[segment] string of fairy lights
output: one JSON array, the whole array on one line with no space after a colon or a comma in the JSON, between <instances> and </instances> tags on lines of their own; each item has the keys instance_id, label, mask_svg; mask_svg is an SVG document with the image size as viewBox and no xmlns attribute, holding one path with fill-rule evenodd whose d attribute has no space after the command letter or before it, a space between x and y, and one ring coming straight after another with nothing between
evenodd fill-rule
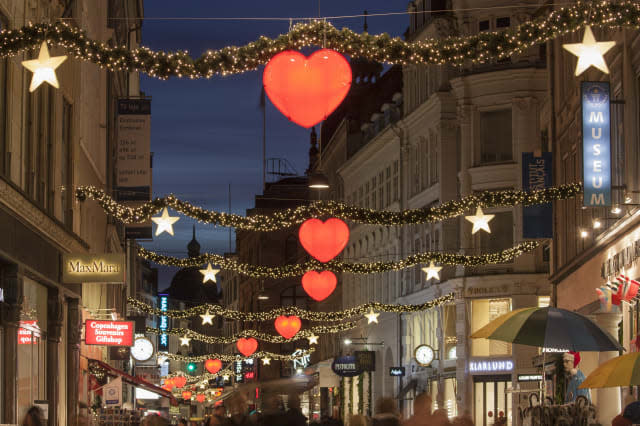
<instances>
[{"instance_id":1,"label":"string of fairy lights","mask_svg":"<svg viewBox=\"0 0 640 426\"><path fill-rule=\"evenodd\" d=\"M298 351L288 355L270 352L268 351L258 351L247 357L240 355L217 353L212 353L203 355L195 356L184 355L165 352L159 352L160 355L170 360L185 362L202 362L211 359L218 359L223 362L242 361L249 359L266 359L278 361L291 361L306 357L315 351L314 347Z\"/></svg>"},{"instance_id":2,"label":"string of fairy lights","mask_svg":"<svg viewBox=\"0 0 640 426\"><path fill-rule=\"evenodd\" d=\"M295 315L305 320L327 322L340 321L363 315L369 311L400 313L409 313L423 311L452 302L455 294L451 293L421 304L405 305L400 304L396 305L371 302L340 311L328 312L311 311L295 306L277 307L268 311L258 312L247 312L228 309L216 304L205 304L181 310L171 310L163 311L137 299L128 298L127 302L129 306L147 315L164 316L175 319L185 319L198 316L207 315L220 316L231 320L250 321L269 321L283 315Z\"/></svg>"},{"instance_id":3,"label":"string of fairy lights","mask_svg":"<svg viewBox=\"0 0 640 426\"><path fill-rule=\"evenodd\" d=\"M84 30L63 22L31 24L21 28L0 32L0 57L9 57L35 48L45 41L53 46L60 46L76 58L91 62L109 70L143 72L152 77L166 79L173 76L193 79L247 72L267 63L275 55L286 50L297 50L309 46L322 46L350 56L388 64L448 64L460 66L466 63L484 63L523 53L527 49L567 33L574 32L588 24L613 29L624 27L638 28L640 20L640 5L633 1L603 2L579 2L569 7L562 8L508 30L410 42L384 34L372 35L366 32L358 33L346 28L339 30L322 18L294 25L288 33L274 38L263 36L243 46L228 46L218 50L208 50L200 58L192 58L187 51L170 52L156 51L143 47L131 50L124 46L113 47L89 37Z\"/></svg>"},{"instance_id":4,"label":"string of fairy lights","mask_svg":"<svg viewBox=\"0 0 640 426\"><path fill-rule=\"evenodd\" d=\"M145 259L161 265L185 268L198 266L210 262L218 265L221 269L230 271L254 278L264 278L279 279L291 277L302 276L305 272L315 270L326 270L337 272L356 274L371 274L402 270L420 264L432 262L447 265L460 265L469 267L482 265L506 263L523 254L536 249L540 243L536 241L525 241L514 246L497 252L474 255L428 251L410 255L403 259L394 261L381 261L365 263L352 263L335 260L324 263L311 259L304 263L279 266L264 266L245 263L220 255L211 253L205 253L195 257L181 258L160 254L142 247L138 247L138 255Z\"/></svg>"},{"instance_id":5,"label":"string of fairy lights","mask_svg":"<svg viewBox=\"0 0 640 426\"><path fill-rule=\"evenodd\" d=\"M458 200L447 201L438 206L394 212L377 210L348 205L333 201L320 201L290 209L285 209L269 215L261 215L243 216L204 209L170 195L162 198L157 198L138 207L131 207L117 202L103 190L90 186L82 186L76 189L76 197L81 201L92 199L98 202L105 212L124 224L147 222L155 214L166 208L170 208L203 223L254 231L274 231L299 225L306 220L313 217L333 217L358 223L385 226L433 223L461 216L467 211L478 208L509 207L520 205L531 206L571 198L581 193L583 186L577 182L533 191L510 190L494 191L483 191L466 196ZM167 215L174 223L179 219Z\"/></svg>"}]
</instances>

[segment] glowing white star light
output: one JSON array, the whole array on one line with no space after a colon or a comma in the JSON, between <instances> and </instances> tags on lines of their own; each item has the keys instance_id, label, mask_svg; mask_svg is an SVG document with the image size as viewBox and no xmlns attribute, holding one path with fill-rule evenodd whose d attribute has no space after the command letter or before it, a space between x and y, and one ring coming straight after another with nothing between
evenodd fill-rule
<instances>
[{"instance_id":1,"label":"glowing white star light","mask_svg":"<svg viewBox=\"0 0 640 426\"><path fill-rule=\"evenodd\" d=\"M370 309L369 313L365 314L366 319L367 317L368 323L369 324L374 323L378 323L378 316L381 314L373 312L373 309Z\"/></svg>"},{"instance_id":2,"label":"glowing white star light","mask_svg":"<svg viewBox=\"0 0 640 426\"><path fill-rule=\"evenodd\" d=\"M307 337L310 345L313 344L318 344L318 342L319 336L315 335L312 335Z\"/></svg>"},{"instance_id":3,"label":"glowing white star light","mask_svg":"<svg viewBox=\"0 0 640 426\"><path fill-rule=\"evenodd\" d=\"M201 314L200 316L202 319L202 325L208 324L213 325L212 321L215 316L215 315L210 314L208 310L205 314Z\"/></svg>"},{"instance_id":4,"label":"glowing white star light","mask_svg":"<svg viewBox=\"0 0 640 426\"><path fill-rule=\"evenodd\" d=\"M37 59L22 61L22 65L27 69L33 73L29 91L34 92L42 83L46 82L55 88L59 88L59 84L56 76L55 69L61 65L67 58L67 56L62 56L50 57L46 41L42 43L39 54Z\"/></svg>"},{"instance_id":5,"label":"glowing white star light","mask_svg":"<svg viewBox=\"0 0 640 426\"><path fill-rule=\"evenodd\" d=\"M173 236L174 234L173 228L173 224L179 220L179 217L171 217L168 212L167 208L165 207L160 217L152 217L151 219L157 226L155 234L157 236L161 234L162 232L166 232Z\"/></svg>"},{"instance_id":6,"label":"glowing white star light","mask_svg":"<svg viewBox=\"0 0 640 426\"><path fill-rule=\"evenodd\" d=\"M186 335L184 336L179 338L180 340L180 345L183 346L189 346L190 342L191 339Z\"/></svg>"},{"instance_id":7,"label":"glowing white star light","mask_svg":"<svg viewBox=\"0 0 640 426\"><path fill-rule=\"evenodd\" d=\"M267 357L263 358L262 357L262 361L263 365L270 365L271 358Z\"/></svg>"},{"instance_id":8,"label":"glowing white star light","mask_svg":"<svg viewBox=\"0 0 640 426\"><path fill-rule=\"evenodd\" d=\"M598 69L608 75L609 70L604 59L603 55L615 45L615 41L597 42L589 25L586 25L582 43L575 43L563 44L563 48L579 58L578 60L574 76L578 76L592 66Z\"/></svg>"},{"instance_id":9,"label":"glowing white star light","mask_svg":"<svg viewBox=\"0 0 640 426\"><path fill-rule=\"evenodd\" d=\"M216 274L220 272L219 268L214 270L209 262L208 265L206 269L202 269L198 270L203 274L203 283L205 283L209 281L214 281L212 282L217 283Z\"/></svg>"},{"instance_id":10,"label":"glowing white star light","mask_svg":"<svg viewBox=\"0 0 640 426\"><path fill-rule=\"evenodd\" d=\"M428 267L425 267L421 269L427 274L426 280L428 281L433 278L437 280L440 280L439 273L442 268L441 266L435 266L434 262L432 261L431 261Z\"/></svg>"},{"instance_id":11,"label":"glowing white star light","mask_svg":"<svg viewBox=\"0 0 640 426\"><path fill-rule=\"evenodd\" d=\"M484 230L488 233L492 233L489 227L489 222L496 216L491 214L488 215L483 213L481 207L478 207L475 215L467 216L466 215L465 219L473 224L472 234L474 234L480 230Z\"/></svg>"}]
</instances>

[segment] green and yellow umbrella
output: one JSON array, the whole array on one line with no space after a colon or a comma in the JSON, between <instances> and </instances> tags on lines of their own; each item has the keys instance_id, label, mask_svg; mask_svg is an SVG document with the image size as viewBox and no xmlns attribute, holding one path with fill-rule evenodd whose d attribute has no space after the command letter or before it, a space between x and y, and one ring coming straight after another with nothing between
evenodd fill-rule
<instances>
[{"instance_id":1,"label":"green and yellow umbrella","mask_svg":"<svg viewBox=\"0 0 640 426\"><path fill-rule=\"evenodd\" d=\"M617 387L640 385L640 352L635 352L613 358L605 362L596 368L583 382L579 388L594 388Z\"/></svg>"}]
</instances>

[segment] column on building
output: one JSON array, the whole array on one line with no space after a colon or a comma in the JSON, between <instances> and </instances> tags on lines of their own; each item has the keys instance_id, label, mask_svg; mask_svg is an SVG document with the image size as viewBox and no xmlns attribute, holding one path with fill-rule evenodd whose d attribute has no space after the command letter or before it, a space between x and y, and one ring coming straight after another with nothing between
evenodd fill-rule
<instances>
[{"instance_id":1,"label":"column on building","mask_svg":"<svg viewBox=\"0 0 640 426\"><path fill-rule=\"evenodd\" d=\"M68 317L67 342L68 345L67 350L67 418L69 426L74 426L78 424L78 408L79 394L78 389L79 383L80 361L81 323L81 314L79 308L79 300L74 298L67 299L68 308L67 313Z\"/></svg>"},{"instance_id":2,"label":"column on building","mask_svg":"<svg viewBox=\"0 0 640 426\"><path fill-rule=\"evenodd\" d=\"M616 387L614 388L602 388L595 390L597 397L598 420L601 424L606 425L611 424L613 418L619 414L621 410L621 396L620 389ZM604 330L613 336L618 336L618 329L621 318L621 313L597 313L595 316L595 322ZM599 357L598 361L599 365L619 355L617 351L609 351L607 352L599 352Z\"/></svg>"},{"instance_id":3,"label":"column on building","mask_svg":"<svg viewBox=\"0 0 640 426\"><path fill-rule=\"evenodd\" d=\"M456 356L457 356L456 365L457 397L458 413L470 412L472 407L472 382L469 378L467 367L470 354L470 346L468 340L468 336L470 331L468 325L469 320L467 316L466 301L462 293L462 288L456 294L454 302L456 305L456 333L457 337Z\"/></svg>"},{"instance_id":4,"label":"column on building","mask_svg":"<svg viewBox=\"0 0 640 426\"><path fill-rule=\"evenodd\" d=\"M2 400L3 414L2 423L13 424L18 424L17 401L17 390L18 360L17 356L18 332L23 295L23 284L22 277L18 265L8 265L3 267L1 271L2 287L4 295L4 302L0 304L2 309L3 347L2 363L1 367L3 380L2 385Z\"/></svg>"},{"instance_id":5,"label":"column on building","mask_svg":"<svg viewBox=\"0 0 640 426\"><path fill-rule=\"evenodd\" d=\"M59 297L59 293L57 289L49 288L48 292L47 327L47 362L47 386L48 414L48 424L51 426L57 426L58 422L59 380L59 346L61 339L64 309L63 300Z\"/></svg>"}]
</instances>

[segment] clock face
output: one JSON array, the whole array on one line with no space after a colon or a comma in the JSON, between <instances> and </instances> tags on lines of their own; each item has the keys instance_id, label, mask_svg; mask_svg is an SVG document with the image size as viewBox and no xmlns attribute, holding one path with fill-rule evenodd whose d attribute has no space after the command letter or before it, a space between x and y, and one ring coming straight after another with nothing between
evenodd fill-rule
<instances>
[{"instance_id":1,"label":"clock face","mask_svg":"<svg viewBox=\"0 0 640 426\"><path fill-rule=\"evenodd\" d=\"M154 352L154 345L150 340L145 337L138 337L135 341L133 346L130 351L131 355L135 360L140 361L147 361L153 356Z\"/></svg>"},{"instance_id":2,"label":"clock face","mask_svg":"<svg viewBox=\"0 0 640 426\"><path fill-rule=\"evenodd\" d=\"M434 350L428 345L421 345L416 348L414 353L416 361L422 366L429 366L432 362L434 358Z\"/></svg>"}]
</instances>

